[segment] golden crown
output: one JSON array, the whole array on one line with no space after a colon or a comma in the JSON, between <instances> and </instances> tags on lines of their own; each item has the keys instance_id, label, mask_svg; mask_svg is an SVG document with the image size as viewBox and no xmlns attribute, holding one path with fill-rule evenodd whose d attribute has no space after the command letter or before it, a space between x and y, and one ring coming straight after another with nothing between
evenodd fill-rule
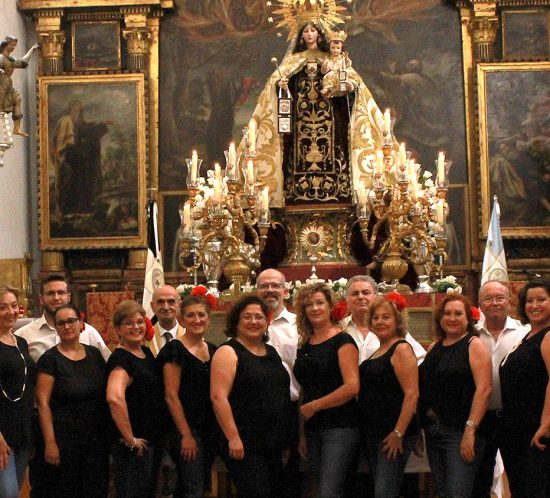
<instances>
[{"instance_id":1,"label":"golden crown","mask_svg":"<svg viewBox=\"0 0 550 498\"><path fill-rule=\"evenodd\" d=\"M293 40L301 27L310 23L321 26L326 33L351 18L346 14L347 9L341 0L275 0L274 4L276 8L272 13L281 18L277 20L276 28L284 28L289 30L288 39ZM274 17L269 17L268 22L275 22ZM271 6L272 2L269 0L266 5ZM346 3L351 3L352 0L346 0Z\"/></svg>"},{"instance_id":2,"label":"golden crown","mask_svg":"<svg viewBox=\"0 0 550 498\"><path fill-rule=\"evenodd\" d=\"M327 30L327 39L329 42L334 41L339 41L343 43L344 43L348 36L346 32L342 30L335 31L331 30Z\"/></svg>"}]
</instances>

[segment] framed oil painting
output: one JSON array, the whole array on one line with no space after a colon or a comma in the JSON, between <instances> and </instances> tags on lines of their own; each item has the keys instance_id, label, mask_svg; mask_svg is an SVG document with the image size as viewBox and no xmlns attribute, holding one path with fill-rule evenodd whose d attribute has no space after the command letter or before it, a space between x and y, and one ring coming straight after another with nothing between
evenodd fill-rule
<instances>
[{"instance_id":1,"label":"framed oil painting","mask_svg":"<svg viewBox=\"0 0 550 498\"><path fill-rule=\"evenodd\" d=\"M120 26L118 21L76 21L72 23L72 71L79 71L118 70L121 66L121 55Z\"/></svg>"},{"instance_id":2,"label":"framed oil painting","mask_svg":"<svg viewBox=\"0 0 550 498\"><path fill-rule=\"evenodd\" d=\"M178 262L179 248L179 239L181 222L179 212L188 197L188 192L182 189L177 191L165 191L159 194L159 236L163 258L163 267L165 272L178 273L182 273L183 271Z\"/></svg>"},{"instance_id":3,"label":"framed oil painting","mask_svg":"<svg viewBox=\"0 0 550 498\"><path fill-rule=\"evenodd\" d=\"M146 183L147 179L145 85L143 74L121 74L117 75L59 76L39 77L39 189L40 249L52 249L143 247L146 242Z\"/></svg>"},{"instance_id":4,"label":"framed oil painting","mask_svg":"<svg viewBox=\"0 0 550 498\"><path fill-rule=\"evenodd\" d=\"M511 10L502 12L502 35L503 55L505 59L536 59L547 58L550 54L550 11L547 9L529 9L527 10Z\"/></svg>"},{"instance_id":5,"label":"framed oil painting","mask_svg":"<svg viewBox=\"0 0 550 498\"><path fill-rule=\"evenodd\" d=\"M463 268L469 265L470 257L470 247L468 223L469 217L469 206L467 194L468 190L467 184L457 184L453 185L449 185L446 198L449 206L449 214L446 225L447 247L447 260L444 266L455 268Z\"/></svg>"},{"instance_id":6,"label":"framed oil painting","mask_svg":"<svg viewBox=\"0 0 550 498\"><path fill-rule=\"evenodd\" d=\"M501 209L500 218L502 236L511 238L534 237L550 237L550 98L548 92L550 85L550 62L511 62L507 63L484 63L477 66L478 113L479 127L478 131L481 187L481 234L486 237L490 220L493 196L497 195Z\"/></svg>"}]
</instances>

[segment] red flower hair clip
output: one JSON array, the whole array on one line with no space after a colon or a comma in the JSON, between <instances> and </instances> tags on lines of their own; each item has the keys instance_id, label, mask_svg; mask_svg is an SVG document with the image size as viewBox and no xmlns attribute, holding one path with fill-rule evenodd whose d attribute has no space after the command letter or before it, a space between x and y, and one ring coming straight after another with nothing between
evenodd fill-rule
<instances>
[{"instance_id":1,"label":"red flower hair clip","mask_svg":"<svg viewBox=\"0 0 550 498\"><path fill-rule=\"evenodd\" d=\"M86 326L85 321L85 313L81 312L79 314L79 319L82 325L81 326L81 331L84 331Z\"/></svg>"},{"instance_id":2,"label":"red flower hair clip","mask_svg":"<svg viewBox=\"0 0 550 498\"><path fill-rule=\"evenodd\" d=\"M407 306L406 300L402 295L397 292L394 291L384 296L385 300L390 302L395 305L395 306L399 312L402 312Z\"/></svg>"},{"instance_id":3,"label":"red flower hair clip","mask_svg":"<svg viewBox=\"0 0 550 498\"><path fill-rule=\"evenodd\" d=\"M340 300L332 309L330 315L333 320L340 321L346 316L347 312L347 301L345 300Z\"/></svg>"},{"instance_id":4,"label":"red flower hair clip","mask_svg":"<svg viewBox=\"0 0 550 498\"><path fill-rule=\"evenodd\" d=\"M478 321L479 321L481 317L481 313L479 309L480 308L474 307L476 306L471 306L470 309L473 320L477 322Z\"/></svg>"},{"instance_id":5,"label":"red flower hair clip","mask_svg":"<svg viewBox=\"0 0 550 498\"><path fill-rule=\"evenodd\" d=\"M144 317L145 325L146 323L146 328L145 339L148 341L152 340L154 336L155 332L154 327L150 318L148 317Z\"/></svg>"},{"instance_id":6,"label":"red flower hair clip","mask_svg":"<svg viewBox=\"0 0 550 498\"><path fill-rule=\"evenodd\" d=\"M204 286L198 285L192 289L190 295L197 296L204 296L210 306L211 310L216 310L218 306L219 301L217 297L209 293L208 289Z\"/></svg>"}]
</instances>

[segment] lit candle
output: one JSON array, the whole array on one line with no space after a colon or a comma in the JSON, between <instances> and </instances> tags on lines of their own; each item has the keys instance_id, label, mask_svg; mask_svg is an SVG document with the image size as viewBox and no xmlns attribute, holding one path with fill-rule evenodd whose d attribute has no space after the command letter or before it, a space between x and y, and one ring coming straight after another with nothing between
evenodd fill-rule
<instances>
[{"instance_id":1,"label":"lit candle","mask_svg":"<svg viewBox=\"0 0 550 498\"><path fill-rule=\"evenodd\" d=\"M214 168L214 175L215 183L216 181L221 183L221 168L219 163L215 163Z\"/></svg>"},{"instance_id":2,"label":"lit candle","mask_svg":"<svg viewBox=\"0 0 550 498\"><path fill-rule=\"evenodd\" d=\"M247 164L247 182L250 188L254 185L254 165L252 160L249 160Z\"/></svg>"},{"instance_id":3,"label":"lit candle","mask_svg":"<svg viewBox=\"0 0 550 498\"><path fill-rule=\"evenodd\" d=\"M390 109L386 109L384 112L384 129L383 131L388 134L390 133L391 125L391 120Z\"/></svg>"},{"instance_id":4,"label":"lit candle","mask_svg":"<svg viewBox=\"0 0 550 498\"><path fill-rule=\"evenodd\" d=\"M235 145L232 141L229 146L229 165L233 168L236 164L236 154Z\"/></svg>"},{"instance_id":5,"label":"lit candle","mask_svg":"<svg viewBox=\"0 0 550 498\"><path fill-rule=\"evenodd\" d=\"M183 218L184 229L184 233L187 233L189 230L191 225L191 221L190 204L186 203L184 206L184 214Z\"/></svg>"},{"instance_id":6,"label":"lit candle","mask_svg":"<svg viewBox=\"0 0 550 498\"><path fill-rule=\"evenodd\" d=\"M403 143L401 143L399 147L399 159L400 163L404 165L406 162L406 151L405 144Z\"/></svg>"},{"instance_id":7,"label":"lit candle","mask_svg":"<svg viewBox=\"0 0 550 498\"><path fill-rule=\"evenodd\" d=\"M194 184L197 178L198 172L198 155L196 150L193 150L192 154L191 169L191 180L192 184Z\"/></svg>"},{"instance_id":8,"label":"lit candle","mask_svg":"<svg viewBox=\"0 0 550 498\"><path fill-rule=\"evenodd\" d=\"M444 152L439 152L438 156L437 165L437 172L438 180L439 184L443 184L445 181L445 156Z\"/></svg>"},{"instance_id":9,"label":"lit candle","mask_svg":"<svg viewBox=\"0 0 550 498\"><path fill-rule=\"evenodd\" d=\"M416 200L418 193L418 184L415 177L413 179L411 182L411 196L413 200Z\"/></svg>"},{"instance_id":10,"label":"lit candle","mask_svg":"<svg viewBox=\"0 0 550 498\"><path fill-rule=\"evenodd\" d=\"M250 150L251 152L255 152L256 148L256 137L257 129L256 122L254 118L251 118L249 122L248 129L248 133L250 146Z\"/></svg>"},{"instance_id":11,"label":"lit candle","mask_svg":"<svg viewBox=\"0 0 550 498\"><path fill-rule=\"evenodd\" d=\"M221 181L220 179L215 177L214 179L213 190L214 190L213 195L213 200L216 204L221 202Z\"/></svg>"},{"instance_id":12,"label":"lit candle","mask_svg":"<svg viewBox=\"0 0 550 498\"><path fill-rule=\"evenodd\" d=\"M437 222L443 227L445 223L444 205L444 201L441 199L437 202L436 211Z\"/></svg>"},{"instance_id":13,"label":"lit candle","mask_svg":"<svg viewBox=\"0 0 550 498\"><path fill-rule=\"evenodd\" d=\"M364 181L360 181L359 183L358 196L358 203L361 207L362 206L366 204L366 189Z\"/></svg>"}]
</instances>

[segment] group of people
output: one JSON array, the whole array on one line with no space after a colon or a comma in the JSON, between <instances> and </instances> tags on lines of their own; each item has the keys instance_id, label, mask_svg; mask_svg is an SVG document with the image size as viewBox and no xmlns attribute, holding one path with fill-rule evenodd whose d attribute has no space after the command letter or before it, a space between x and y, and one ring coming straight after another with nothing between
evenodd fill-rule
<instances>
[{"instance_id":1,"label":"group of people","mask_svg":"<svg viewBox=\"0 0 550 498\"><path fill-rule=\"evenodd\" d=\"M491 280L480 287L479 302L482 315L476 324L469 300L461 294L446 294L434 309L434 342L426 351L407 331L406 300L398 294L378 295L376 283L364 274L350 278L347 288L347 312L328 285L320 281L300 287L295 297L293 314L284 305L289 292L283 273L269 268L258 275L256 293L243 296L227 313L226 342L217 347L204 340L210 325L210 304L204 296L192 295L181 299L175 288L165 285L155 291L151 305L159 321L153 326L137 301L123 301L111 319L121 342L111 354L96 330L82 320L79 310L71 304L66 279L55 274L42 281L40 299L45 315L12 333L19 311L16 289L0 285L0 497L17 497L28 464L33 497L107 497L110 453L117 497L149 497L158 495L163 463L171 459L176 465L178 479L173 496L202 498L215 455L222 456L240 497L300 497L304 488L311 485L320 498L349 496L359 461L365 459L373 475L375 497L398 497L409 453L417 451L424 432L428 459L438 497L490 497L497 449L502 454L513 497L548 496L550 476L550 381L550 281L531 281L520 291L518 309L521 323L509 317L509 295L506 285ZM310 479L301 479L301 461Z\"/></svg>"}]
</instances>

